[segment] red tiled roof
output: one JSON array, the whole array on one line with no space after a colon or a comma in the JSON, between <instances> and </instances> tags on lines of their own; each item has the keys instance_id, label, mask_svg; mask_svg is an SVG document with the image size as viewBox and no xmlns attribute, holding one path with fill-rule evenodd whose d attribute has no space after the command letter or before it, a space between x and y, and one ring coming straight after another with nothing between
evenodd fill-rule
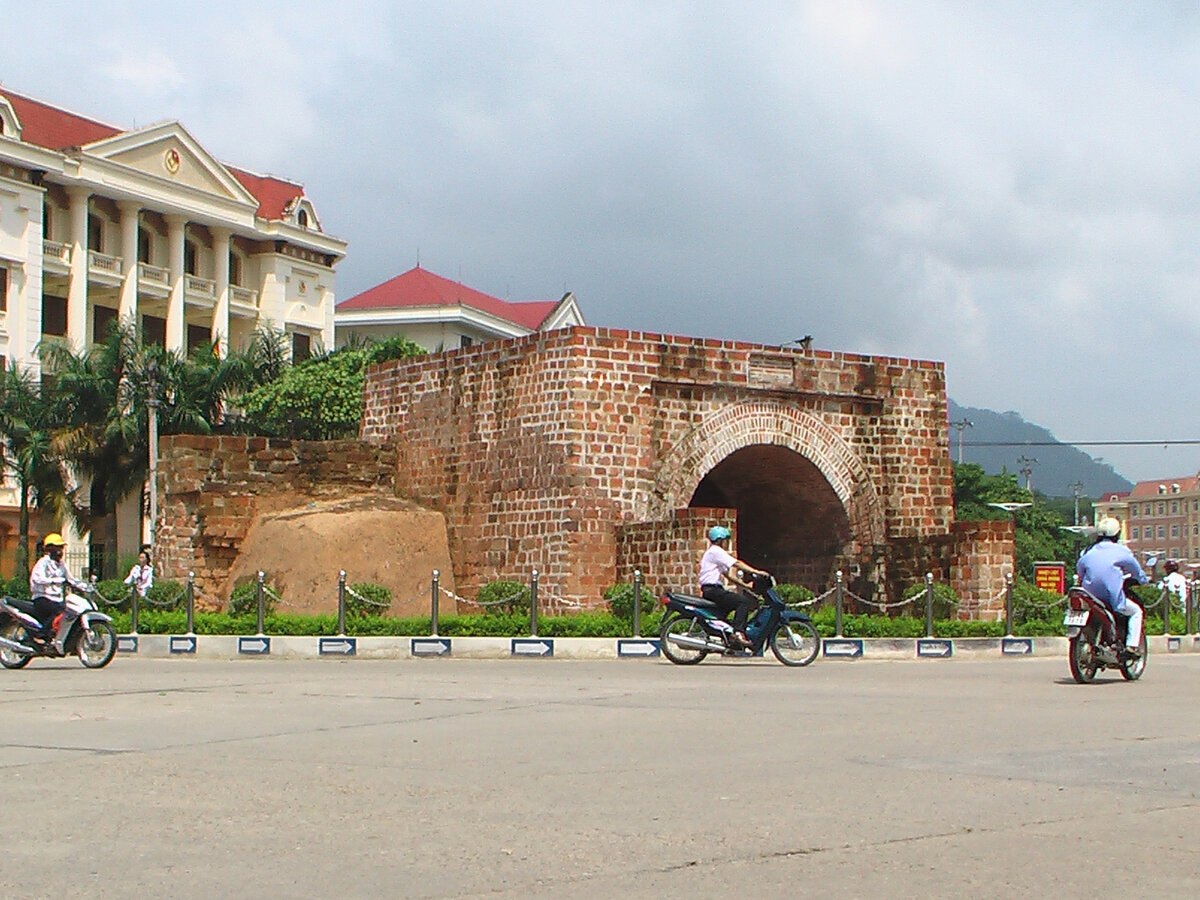
<instances>
[{"instance_id":1,"label":"red tiled roof","mask_svg":"<svg viewBox=\"0 0 1200 900\"><path fill-rule=\"evenodd\" d=\"M418 266L402 274L339 303L336 309L345 311L374 309L379 310L413 307L430 307L465 306L474 308L522 326L532 331L537 329L558 305L555 301L510 302L488 295L432 273Z\"/></svg>"},{"instance_id":2,"label":"red tiled roof","mask_svg":"<svg viewBox=\"0 0 1200 900\"><path fill-rule=\"evenodd\" d=\"M1178 484L1180 492L1194 492L1200 489L1200 476L1194 475L1171 477L1140 482L1136 484L1130 493L1130 498L1143 499L1153 497L1168 497L1174 493L1172 486ZM1166 494L1160 494L1159 489L1160 484L1166 488Z\"/></svg>"},{"instance_id":3,"label":"red tiled roof","mask_svg":"<svg viewBox=\"0 0 1200 900\"><path fill-rule=\"evenodd\" d=\"M21 124L22 130L21 141L52 150L62 151L72 147L80 147L124 133L123 129L101 123L1 88L0 94L10 102ZM227 170L259 201L257 216L266 219L279 219L290 203L304 194L302 186L276 178L256 175L226 165Z\"/></svg>"}]
</instances>

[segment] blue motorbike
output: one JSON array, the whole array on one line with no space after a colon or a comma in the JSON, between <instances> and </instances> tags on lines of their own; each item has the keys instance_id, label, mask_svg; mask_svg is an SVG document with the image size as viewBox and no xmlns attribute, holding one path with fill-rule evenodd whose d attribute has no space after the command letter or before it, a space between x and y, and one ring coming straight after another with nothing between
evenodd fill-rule
<instances>
[{"instance_id":1,"label":"blue motorbike","mask_svg":"<svg viewBox=\"0 0 1200 900\"><path fill-rule=\"evenodd\" d=\"M733 641L733 628L716 605L700 597L668 591L661 600L667 609L660 631L660 649L664 656L677 665L690 665L698 663L711 653L727 656L763 656L768 645L777 659L787 666L806 666L816 658L821 648L821 639L809 616L788 608L775 589L773 577L766 575L754 577L751 594L761 601L756 613L747 621L746 634L752 645L747 650Z\"/></svg>"}]
</instances>

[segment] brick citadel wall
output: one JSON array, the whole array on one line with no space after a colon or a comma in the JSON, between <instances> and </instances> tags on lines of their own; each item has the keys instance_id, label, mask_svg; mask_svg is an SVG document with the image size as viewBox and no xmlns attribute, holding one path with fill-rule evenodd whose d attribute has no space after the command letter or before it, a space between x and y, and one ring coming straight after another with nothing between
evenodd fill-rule
<instances>
[{"instance_id":1,"label":"brick citadel wall","mask_svg":"<svg viewBox=\"0 0 1200 900\"><path fill-rule=\"evenodd\" d=\"M573 328L376 366L368 373L361 439L370 444L396 446L396 493L446 515L456 580L465 595L494 578L526 579L531 569L540 570L542 591L569 602L595 606L608 585L631 579L632 568L642 564L649 584L691 585L707 513L680 513L691 505L739 509L740 556L749 544L772 566L794 563L815 591L827 588L834 569L858 566L887 592L922 577L926 565L940 560L947 578L953 514L944 371L940 363L588 328ZM956 560L973 558L965 537ZM739 501L699 503L733 493ZM939 546L933 553L915 552L926 541Z\"/></svg>"}]
</instances>

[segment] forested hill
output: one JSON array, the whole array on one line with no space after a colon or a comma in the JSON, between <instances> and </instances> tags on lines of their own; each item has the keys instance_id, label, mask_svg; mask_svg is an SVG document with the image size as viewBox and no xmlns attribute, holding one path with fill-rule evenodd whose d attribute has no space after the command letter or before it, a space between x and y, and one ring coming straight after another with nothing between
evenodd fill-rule
<instances>
[{"instance_id":1,"label":"forested hill","mask_svg":"<svg viewBox=\"0 0 1200 900\"><path fill-rule=\"evenodd\" d=\"M1068 496L1072 495L1071 483L1082 482L1082 496L1096 498L1108 492L1129 490L1133 485L1106 463L1098 462L1086 453L1070 445L1058 444L1055 437L1044 427L1026 421L1015 411L1000 413L991 410L959 406L951 399L949 405L949 422L969 420L973 425L963 431L963 461L981 465L987 473L996 474L1004 470L1017 475L1021 486L1025 484L1018 461L1022 456L1037 460L1032 466L1032 487L1049 496ZM949 428L951 459L958 460L958 429ZM1006 442L1013 446L970 446L974 443L992 443ZM1028 443L1055 441L1055 446L1027 446Z\"/></svg>"}]
</instances>

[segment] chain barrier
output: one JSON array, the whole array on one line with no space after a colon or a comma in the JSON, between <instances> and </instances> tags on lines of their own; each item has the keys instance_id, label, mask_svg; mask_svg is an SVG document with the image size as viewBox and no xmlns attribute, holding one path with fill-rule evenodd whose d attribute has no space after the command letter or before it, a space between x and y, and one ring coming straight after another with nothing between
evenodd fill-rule
<instances>
[{"instance_id":1,"label":"chain barrier","mask_svg":"<svg viewBox=\"0 0 1200 900\"><path fill-rule=\"evenodd\" d=\"M924 591L904 600L894 603L881 603L864 599L848 593L847 596L852 596L860 602L873 607L882 611L898 608L914 603L919 598L924 598Z\"/></svg>"},{"instance_id":2,"label":"chain barrier","mask_svg":"<svg viewBox=\"0 0 1200 900\"><path fill-rule=\"evenodd\" d=\"M492 601L481 601L477 599L474 601L468 601L473 603L478 606L485 607L499 606L504 604L508 604L529 593L529 588L523 585L520 589L505 597Z\"/></svg>"},{"instance_id":3,"label":"chain barrier","mask_svg":"<svg viewBox=\"0 0 1200 900\"><path fill-rule=\"evenodd\" d=\"M346 585L345 590L346 594L353 597L364 604L385 609L391 607L391 601L383 602L372 600L356 592L350 585Z\"/></svg>"}]
</instances>

